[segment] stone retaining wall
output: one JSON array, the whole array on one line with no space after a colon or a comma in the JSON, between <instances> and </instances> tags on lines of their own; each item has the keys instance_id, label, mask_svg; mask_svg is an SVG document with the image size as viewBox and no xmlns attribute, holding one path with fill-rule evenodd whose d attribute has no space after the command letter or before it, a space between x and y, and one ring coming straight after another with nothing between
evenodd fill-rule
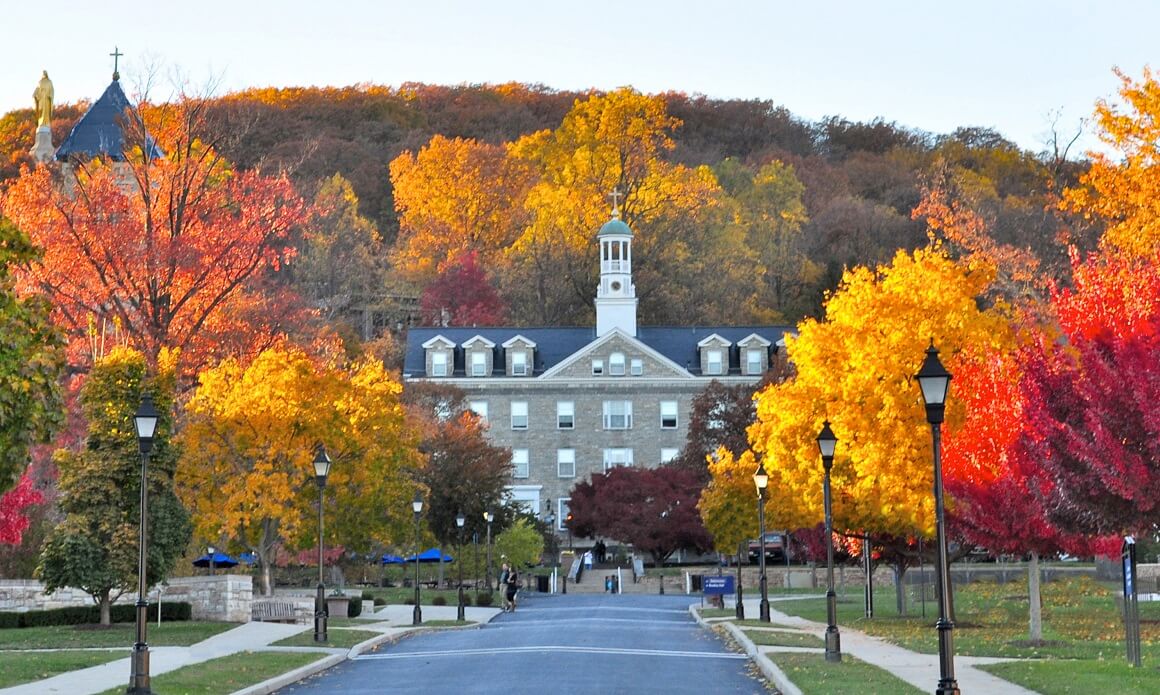
<instances>
[{"instance_id":1,"label":"stone retaining wall","mask_svg":"<svg viewBox=\"0 0 1160 695\"><path fill-rule=\"evenodd\" d=\"M248 622L250 618L250 605L252 598L252 580L251 576L221 574L212 576L182 577L171 578L167 585L161 587L161 602L187 602L192 605L192 619L234 622ZM88 593L74 588L61 588L49 595L44 592L43 584L35 580L0 580L0 612L23 612L67 607L95 605ZM133 604L136 600L136 592L126 592L114 603ZM149 591L148 599L154 603L158 598L158 586Z\"/></svg>"}]
</instances>

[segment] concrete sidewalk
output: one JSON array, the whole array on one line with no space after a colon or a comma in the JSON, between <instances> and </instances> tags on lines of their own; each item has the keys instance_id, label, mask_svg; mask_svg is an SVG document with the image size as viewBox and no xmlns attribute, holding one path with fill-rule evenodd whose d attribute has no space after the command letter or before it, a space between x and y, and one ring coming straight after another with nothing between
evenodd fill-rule
<instances>
[{"instance_id":1,"label":"concrete sidewalk","mask_svg":"<svg viewBox=\"0 0 1160 695\"><path fill-rule=\"evenodd\" d=\"M841 634L841 652L885 670L921 690L932 692L937 686L940 675L939 658L937 654L924 654L911 651L853 629L839 626ZM1035 695L1034 691L1029 690L977 669L975 665L1019 660L1002 658L956 656L954 661L956 681L963 693L985 693L989 695ZM721 621L763 672L786 695L803 695L800 691L773 662L768 655L780 652L802 652L824 654L824 649L765 646L757 646L734 625L722 620L702 620L695 610L694 615L700 623L711 625ZM824 638L826 625L786 614L776 610L777 600L771 598L771 619L773 627L784 627ZM759 613L759 599L744 599L746 617L756 617ZM786 599L815 598L797 596Z\"/></svg>"},{"instance_id":2,"label":"concrete sidewalk","mask_svg":"<svg viewBox=\"0 0 1160 695\"><path fill-rule=\"evenodd\" d=\"M359 624L351 628L381 633L379 637L360 644L351 649L269 647L272 643L313 629L312 625L249 622L188 647L150 647L150 673L152 677L187 666L245 651L290 650L319 652L319 661L290 673L241 691L250 694L268 692L311 674L402 634L427 628L412 626L413 605L390 605L360 618ZM73 695L91 695L115 688L127 688L130 671L130 660L127 649L125 658L97 666L73 671L35 682L0 690L0 695L42 695L54 693ZM456 620L456 606L424 606L422 610L424 620ZM465 617L471 621L485 624L501 611L495 608L467 607ZM346 628L330 627L331 632Z\"/></svg>"}]
</instances>

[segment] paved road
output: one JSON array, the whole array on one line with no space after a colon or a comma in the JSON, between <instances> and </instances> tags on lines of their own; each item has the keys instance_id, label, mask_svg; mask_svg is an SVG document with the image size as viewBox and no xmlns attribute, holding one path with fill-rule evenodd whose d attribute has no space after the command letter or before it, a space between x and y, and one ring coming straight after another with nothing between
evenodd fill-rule
<instances>
[{"instance_id":1,"label":"paved road","mask_svg":"<svg viewBox=\"0 0 1160 695\"><path fill-rule=\"evenodd\" d=\"M481 629L444 631L417 634L359 657L279 692L284 695L391 693L489 693L551 695L630 693L767 693L761 681L751 676L747 657L727 650L714 634L699 628L688 613L689 596L607 595L583 595L537 596L525 601L515 614L503 614Z\"/></svg>"}]
</instances>

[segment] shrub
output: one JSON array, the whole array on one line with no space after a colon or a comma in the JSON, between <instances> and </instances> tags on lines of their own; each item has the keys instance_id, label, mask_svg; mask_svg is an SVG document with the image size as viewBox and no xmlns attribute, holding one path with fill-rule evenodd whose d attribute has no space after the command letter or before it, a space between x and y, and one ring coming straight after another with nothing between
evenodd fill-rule
<instances>
[{"instance_id":1,"label":"shrub","mask_svg":"<svg viewBox=\"0 0 1160 695\"><path fill-rule=\"evenodd\" d=\"M387 604L387 601L385 597L374 597L373 602L374 606L383 606Z\"/></svg>"},{"instance_id":2,"label":"shrub","mask_svg":"<svg viewBox=\"0 0 1160 695\"><path fill-rule=\"evenodd\" d=\"M362 610L363 600L355 599L348 602L347 617L350 618L358 618L361 614Z\"/></svg>"},{"instance_id":3,"label":"shrub","mask_svg":"<svg viewBox=\"0 0 1160 695\"><path fill-rule=\"evenodd\" d=\"M405 599L404 598L403 604L406 605L414 605L414 599L410 597L409 597Z\"/></svg>"},{"instance_id":4,"label":"shrub","mask_svg":"<svg viewBox=\"0 0 1160 695\"><path fill-rule=\"evenodd\" d=\"M361 596L363 600L370 601L374 602L375 598L373 593L368 590L364 590Z\"/></svg>"},{"instance_id":5,"label":"shrub","mask_svg":"<svg viewBox=\"0 0 1160 695\"><path fill-rule=\"evenodd\" d=\"M441 595L435 595L432 600L432 604L436 606L443 606L447 605L447 600L445 596Z\"/></svg>"},{"instance_id":6,"label":"shrub","mask_svg":"<svg viewBox=\"0 0 1160 695\"><path fill-rule=\"evenodd\" d=\"M0 627L36 627L87 624L94 624L100 622L100 611L98 606L73 606L46 610L30 611L22 613L0 613ZM162 620L175 621L187 621L191 619L192 609L191 604L183 602L162 603ZM116 604L110 607L110 620L114 623L123 623L134 622L136 618L136 606L131 604ZM149 604L147 611L148 616L155 619L157 609L155 604Z\"/></svg>"},{"instance_id":7,"label":"shrub","mask_svg":"<svg viewBox=\"0 0 1160 695\"><path fill-rule=\"evenodd\" d=\"M463 595L464 606L472 606L472 597L470 593L465 592Z\"/></svg>"},{"instance_id":8,"label":"shrub","mask_svg":"<svg viewBox=\"0 0 1160 695\"><path fill-rule=\"evenodd\" d=\"M491 606L493 602L493 598L492 593L488 592L479 594L477 601L477 605L483 607Z\"/></svg>"}]
</instances>

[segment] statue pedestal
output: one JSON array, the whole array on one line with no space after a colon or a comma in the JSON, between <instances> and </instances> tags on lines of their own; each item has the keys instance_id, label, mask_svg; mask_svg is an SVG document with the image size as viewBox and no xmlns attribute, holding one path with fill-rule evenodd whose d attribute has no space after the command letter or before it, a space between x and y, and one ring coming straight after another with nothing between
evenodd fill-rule
<instances>
[{"instance_id":1,"label":"statue pedestal","mask_svg":"<svg viewBox=\"0 0 1160 695\"><path fill-rule=\"evenodd\" d=\"M37 163L43 164L53 161L55 150L52 143L52 137L51 128L45 124L37 128L35 138L35 146L30 150L30 154Z\"/></svg>"}]
</instances>

